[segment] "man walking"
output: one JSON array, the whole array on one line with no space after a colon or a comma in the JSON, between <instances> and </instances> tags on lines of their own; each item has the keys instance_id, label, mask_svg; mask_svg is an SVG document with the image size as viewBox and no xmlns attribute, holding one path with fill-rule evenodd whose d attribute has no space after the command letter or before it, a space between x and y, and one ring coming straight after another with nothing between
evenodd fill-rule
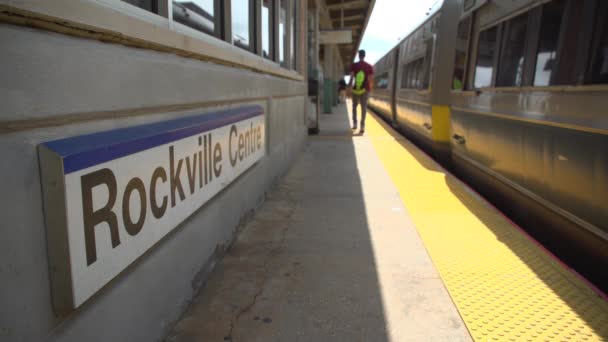
<instances>
[{"instance_id":1,"label":"man walking","mask_svg":"<svg viewBox=\"0 0 608 342\"><path fill-rule=\"evenodd\" d=\"M358 52L359 62L352 64L349 83L349 88L351 88L353 106L352 111L353 129L357 130L357 107L360 102L361 105L361 124L360 133L364 133L365 129L365 121L368 97L373 87L372 76L373 78L373 67L364 61L365 55L365 50L361 50Z\"/></svg>"}]
</instances>

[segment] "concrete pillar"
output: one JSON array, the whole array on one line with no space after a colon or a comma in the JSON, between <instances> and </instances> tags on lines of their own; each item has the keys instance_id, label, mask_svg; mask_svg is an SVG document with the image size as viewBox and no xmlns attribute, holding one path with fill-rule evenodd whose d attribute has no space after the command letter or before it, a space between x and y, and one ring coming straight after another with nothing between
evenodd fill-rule
<instances>
[{"instance_id":1,"label":"concrete pillar","mask_svg":"<svg viewBox=\"0 0 608 342\"><path fill-rule=\"evenodd\" d=\"M336 81L339 82L344 79L344 65L341 57L340 59L339 57L336 70ZM339 103L340 101L339 96L339 92L338 94L338 98L337 102ZM339 86L340 85L336 86L339 87Z\"/></svg>"},{"instance_id":2,"label":"concrete pillar","mask_svg":"<svg viewBox=\"0 0 608 342\"><path fill-rule=\"evenodd\" d=\"M333 78L335 83L334 94L335 94L334 99L334 105L336 105L339 103L339 99L337 91L338 89L338 83L340 79L341 73L342 75L341 62L341 55L339 54L339 50L337 46L336 45L336 50L334 66L334 73Z\"/></svg>"},{"instance_id":3,"label":"concrete pillar","mask_svg":"<svg viewBox=\"0 0 608 342\"><path fill-rule=\"evenodd\" d=\"M324 46L324 63L323 67L324 71L323 100L323 109L324 113L328 114L332 112L332 106L334 99L334 90L334 79L333 75L335 67L334 66L334 57L335 53L333 45L328 44Z\"/></svg>"}]
</instances>

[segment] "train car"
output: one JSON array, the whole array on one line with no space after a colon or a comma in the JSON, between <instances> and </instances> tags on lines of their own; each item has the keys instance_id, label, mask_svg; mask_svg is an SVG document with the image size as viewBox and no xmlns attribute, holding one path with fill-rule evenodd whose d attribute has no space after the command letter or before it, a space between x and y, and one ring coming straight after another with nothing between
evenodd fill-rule
<instances>
[{"instance_id":1,"label":"train car","mask_svg":"<svg viewBox=\"0 0 608 342\"><path fill-rule=\"evenodd\" d=\"M532 233L583 272L592 275L605 285L608 281L608 276L605 271L608 259L608 124L606 120L608 71L608 24L606 20L608 5L605 1L584 1L554 0L548 1L493 1L465 14L462 20L462 39L471 40L470 49L464 51L464 90L453 92L451 103L452 154L455 167L488 192L492 192L497 201L511 203L510 214L517 220L536 222L529 225Z\"/></svg>"},{"instance_id":2,"label":"train car","mask_svg":"<svg viewBox=\"0 0 608 342\"><path fill-rule=\"evenodd\" d=\"M396 49L393 50L380 59L374 66L374 84L375 84L373 92L369 99L369 105L380 115L386 120L392 121L394 112L393 103L394 81L395 77L394 68L396 64Z\"/></svg>"},{"instance_id":3,"label":"train car","mask_svg":"<svg viewBox=\"0 0 608 342\"><path fill-rule=\"evenodd\" d=\"M608 106L608 2L597 0L542 0L478 1L446 2L419 27L400 43L395 78L397 87L391 104L396 110L383 115L416 143L442 161L492 201L553 252L605 290L608 286L608 274L604 271L608 264L608 122L605 117ZM377 109L376 94L370 104ZM441 126L447 117L448 128ZM458 3L458 11L453 10L454 3Z\"/></svg>"},{"instance_id":4,"label":"train car","mask_svg":"<svg viewBox=\"0 0 608 342\"><path fill-rule=\"evenodd\" d=\"M370 100L370 105L407 136L437 158L447 162L449 158L449 86L451 79L452 58L454 51L454 41L449 39L439 39L440 36L449 36L455 29L458 23L457 16L461 8L458 2L447 2L441 6L434 9L424 21L374 66L376 86Z\"/></svg>"}]
</instances>

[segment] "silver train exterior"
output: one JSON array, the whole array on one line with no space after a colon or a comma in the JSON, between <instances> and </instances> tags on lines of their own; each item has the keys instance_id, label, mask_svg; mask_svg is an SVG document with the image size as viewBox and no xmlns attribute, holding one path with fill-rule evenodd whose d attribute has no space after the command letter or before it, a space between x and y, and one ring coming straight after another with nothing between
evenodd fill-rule
<instances>
[{"instance_id":1,"label":"silver train exterior","mask_svg":"<svg viewBox=\"0 0 608 342\"><path fill-rule=\"evenodd\" d=\"M370 107L405 135L476 188L553 252L606 291L608 280L608 180L608 121L606 117L608 105L608 3L597 0L516 0L476 1L446 1L419 26L374 65L376 86L370 100Z\"/></svg>"}]
</instances>

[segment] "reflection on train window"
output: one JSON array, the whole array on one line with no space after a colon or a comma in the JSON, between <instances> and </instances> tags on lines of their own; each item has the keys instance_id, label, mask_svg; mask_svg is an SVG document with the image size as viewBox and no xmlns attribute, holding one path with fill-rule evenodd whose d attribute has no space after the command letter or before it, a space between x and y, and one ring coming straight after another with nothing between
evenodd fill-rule
<instances>
[{"instance_id":1,"label":"reflection on train window","mask_svg":"<svg viewBox=\"0 0 608 342\"><path fill-rule=\"evenodd\" d=\"M549 3L543 6L538 49L536 56L536 63L534 81L534 86L547 86L556 83L551 80L553 72L557 69L557 58L559 38L559 34L565 9L565 4L566 0L558 0Z\"/></svg>"},{"instance_id":2,"label":"reflection on train window","mask_svg":"<svg viewBox=\"0 0 608 342\"><path fill-rule=\"evenodd\" d=\"M200 31L213 35L215 26L214 21L214 0L173 0L173 19L178 22Z\"/></svg>"},{"instance_id":3,"label":"reflection on train window","mask_svg":"<svg viewBox=\"0 0 608 342\"><path fill-rule=\"evenodd\" d=\"M608 0L590 0L588 4L594 7L583 6L579 0L553 0L505 22L479 33L477 56L473 86L477 88L489 87L495 85L499 87L536 86L599 84L608 84ZM461 84L457 81L461 65L467 66L466 57L463 65L459 28L455 65L453 88L457 89ZM528 22L537 19L541 22L528 28ZM500 46L500 56L495 56ZM533 59L526 62L527 57Z\"/></svg>"},{"instance_id":4,"label":"reflection on train window","mask_svg":"<svg viewBox=\"0 0 608 342\"><path fill-rule=\"evenodd\" d=\"M523 79L523 70L527 31L528 14L523 14L507 22L505 28L505 32L503 36L503 40L502 53L499 61L498 68L497 86L505 87L514 86L521 86Z\"/></svg>"},{"instance_id":5,"label":"reflection on train window","mask_svg":"<svg viewBox=\"0 0 608 342\"><path fill-rule=\"evenodd\" d=\"M416 63L415 65L416 69L416 77L414 81L414 88L418 88L418 89L422 88L423 82L422 77L423 79L423 59L419 59Z\"/></svg>"},{"instance_id":6,"label":"reflection on train window","mask_svg":"<svg viewBox=\"0 0 608 342\"><path fill-rule=\"evenodd\" d=\"M380 89L384 89L388 88L389 81L388 80L388 73L384 73L376 77L375 78L375 83L376 87Z\"/></svg>"},{"instance_id":7,"label":"reflection on train window","mask_svg":"<svg viewBox=\"0 0 608 342\"><path fill-rule=\"evenodd\" d=\"M595 35L592 59L590 70L590 78L589 80L591 84L608 84L608 4L603 0L597 13Z\"/></svg>"},{"instance_id":8,"label":"reflection on train window","mask_svg":"<svg viewBox=\"0 0 608 342\"><path fill-rule=\"evenodd\" d=\"M494 27L481 32L480 31L475 72L475 77L474 84L475 88L478 88L491 86L494 69L494 58L496 53L497 33L497 27Z\"/></svg>"},{"instance_id":9,"label":"reflection on train window","mask_svg":"<svg viewBox=\"0 0 608 342\"><path fill-rule=\"evenodd\" d=\"M262 33L262 52L264 57L272 59L271 43L272 41L272 33L271 28L273 27L272 22L273 14L272 7L272 0L264 0L262 4L262 9L261 13L262 17L261 23Z\"/></svg>"},{"instance_id":10,"label":"reflection on train window","mask_svg":"<svg viewBox=\"0 0 608 342\"><path fill-rule=\"evenodd\" d=\"M411 69L412 71L410 75L409 86L411 88L416 88L417 86L417 81L419 77L418 61L415 61L411 63Z\"/></svg>"},{"instance_id":11,"label":"reflection on train window","mask_svg":"<svg viewBox=\"0 0 608 342\"><path fill-rule=\"evenodd\" d=\"M417 66L417 61L413 61L415 62L410 63L410 68L411 72L409 76L410 78L408 81L408 87L411 88L416 88L416 85L418 77L419 72Z\"/></svg>"},{"instance_id":12,"label":"reflection on train window","mask_svg":"<svg viewBox=\"0 0 608 342\"><path fill-rule=\"evenodd\" d=\"M560 40L560 45L557 60L557 66L551 77L551 84L561 85L568 84L575 84L579 83L577 75L577 61L581 58L579 55L582 29L585 25L583 6L576 0L574 2L570 1L566 11L567 15L564 18L562 33ZM559 33L554 34L559 35Z\"/></svg>"},{"instance_id":13,"label":"reflection on train window","mask_svg":"<svg viewBox=\"0 0 608 342\"><path fill-rule=\"evenodd\" d=\"M407 83L409 70L409 65L403 65L402 70L401 84L400 87L402 88L406 88L408 87Z\"/></svg>"},{"instance_id":14,"label":"reflection on train window","mask_svg":"<svg viewBox=\"0 0 608 342\"><path fill-rule=\"evenodd\" d=\"M249 0L232 0L231 7L231 15L232 27L233 43L238 46L245 49L250 49L249 21L250 13Z\"/></svg>"},{"instance_id":15,"label":"reflection on train window","mask_svg":"<svg viewBox=\"0 0 608 342\"><path fill-rule=\"evenodd\" d=\"M455 62L453 76L453 81L452 88L456 90L463 90L464 86L464 78L465 72L469 38L471 25L471 16L469 16L460 22L457 31L456 47L455 56Z\"/></svg>"},{"instance_id":16,"label":"reflection on train window","mask_svg":"<svg viewBox=\"0 0 608 342\"><path fill-rule=\"evenodd\" d=\"M422 69L423 63L422 59L420 59L415 63L416 76L414 80L413 86L416 88L421 88L422 86L422 76L423 74Z\"/></svg>"},{"instance_id":17,"label":"reflection on train window","mask_svg":"<svg viewBox=\"0 0 608 342\"><path fill-rule=\"evenodd\" d=\"M279 61L281 66L285 66L285 51L286 27L286 0L277 0L280 2L279 23L279 35L278 39L279 43Z\"/></svg>"},{"instance_id":18,"label":"reflection on train window","mask_svg":"<svg viewBox=\"0 0 608 342\"><path fill-rule=\"evenodd\" d=\"M157 5L157 1L155 0L122 0L122 1L154 13L158 13Z\"/></svg>"},{"instance_id":19,"label":"reflection on train window","mask_svg":"<svg viewBox=\"0 0 608 342\"><path fill-rule=\"evenodd\" d=\"M401 88L415 88L420 89L428 87L424 67L424 58L420 58L407 64L403 66L401 82Z\"/></svg>"}]
</instances>

